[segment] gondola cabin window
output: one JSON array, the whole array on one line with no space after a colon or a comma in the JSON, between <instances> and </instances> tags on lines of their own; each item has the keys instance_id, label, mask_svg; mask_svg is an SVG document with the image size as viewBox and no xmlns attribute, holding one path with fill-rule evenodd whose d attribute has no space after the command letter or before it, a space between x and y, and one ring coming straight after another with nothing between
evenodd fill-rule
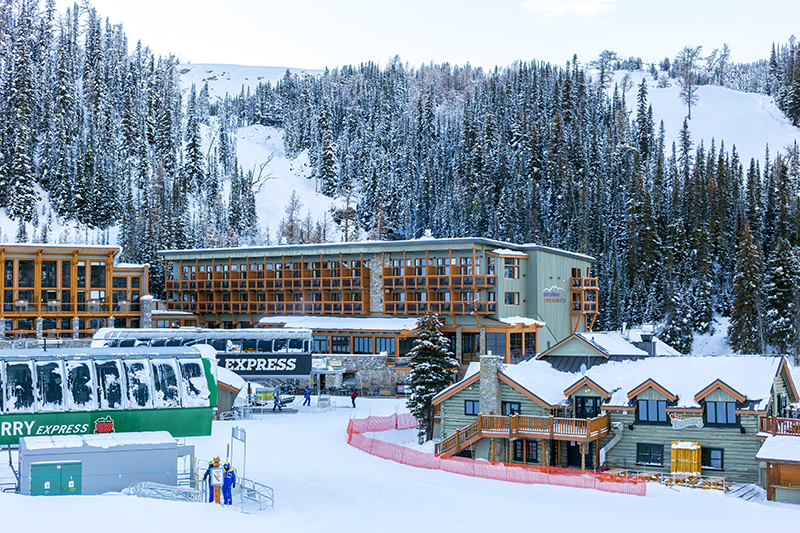
<instances>
[{"instance_id":1,"label":"gondola cabin window","mask_svg":"<svg viewBox=\"0 0 800 533\"><path fill-rule=\"evenodd\" d=\"M152 360L153 379L155 387L154 394L154 407L159 408L180 407L180 396L176 369L174 360Z\"/></svg>"},{"instance_id":2,"label":"gondola cabin window","mask_svg":"<svg viewBox=\"0 0 800 533\"><path fill-rule=\"evenodd\" d=\"M97 387L99 394L100 409L118 409L122 408L122 392L119 363L118 361L108 361L100 363L96 363Z\"/></svg>"},{"instance_id":3,"label":"gondola cabin window","mask_svg":"<svg viewBox=\"0 0 800 533\"><path fill-rule=\"evenodd\" d=\"M125 360L124 364L127 381L127 397L129 409L144 409L153 407L153 403L150 391L151 376L149 360Z\"/></svg>"},{"instance_id":4,"label":"gondola cabin window","mask_svg":"<svg viewBox=\"0 0 800 533\"><path fill-rule=\"evenodd\" d=\"M64 406L63 383L63 369L61 363L57 361L36 362L37 392L37 411L62 411Z\"/></svg>"},{"instance_id":5,"label":"gondola cabin window","mask_svg":"<svg viewBox=\"0 0 800 533\"><path fill-rule=\"evenodd\" d=\"M180 360L181 378L181 385L183 396L183 407L205 407L210 405L209 399L210 395L202 363L200 359L196 360Z\"/></svg>"},{"instance_id":6,"label":"gondola cabin window","mask_svg":"<svg viewBox=\"0 0 800 533\"><path fill-rule=\"evenodd\" d=\"M31 362L22 362L18 363L7 363L6 368L6 401L8 412L32 412L34 404L33 375Z\"/></svg>"},{"instance_id":7,"label":"gondola cabin window","mask_svg":"<svg viewBox=\"0 0 800 533\"><path fill-rule=\"evenodd\" d=\"M95 407L95 401L94 390L92 384L92 372L89 362L85 361L66 361L67 379L67 388L68 392L67 401L69 410L80 410L78 411L93 410Z\"/></svg>"}]
</instances>

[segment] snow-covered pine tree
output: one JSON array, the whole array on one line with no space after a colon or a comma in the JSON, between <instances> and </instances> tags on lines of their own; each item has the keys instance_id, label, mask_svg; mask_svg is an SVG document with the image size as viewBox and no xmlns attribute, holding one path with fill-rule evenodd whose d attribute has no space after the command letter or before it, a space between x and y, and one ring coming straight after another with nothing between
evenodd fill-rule
<instances>
[{"instance_id":1,"label":"snow-covered pine tree","mask_svg":"<svg viewBox=\"0 0 800 533\"><path fill-rule=\"evenodd\" d=\"M411 358L409 364L410 368L409 379L412 391L411 395L407 403L408 408L419 422L419 436L424 437L426 441L433 439L433 407L431 403L434 396L449 385L452 379L457 362L449 348L449 340L440 332L440 323L437 315L430 312L418 319L416 326L416 335L414 339L412 348L408 354Z\"/></svg>"},{"instance_id":2,"label":"snow-covered pine tree","mask_svg":"<svg viewBox=\"0 0 800 533\"><path fill-rule=\"evenodd\" d=\"M800 276L796 257L785 239L779 239L777 250L772 253L767 265L766 279L764 285L765 312L764 316L766 339L779 353L795 353L798 348L798 332L795 328L796 322L798 294L798 283Z\"/></svg>"},{"instance_id":3,"label":"snow-covered pine tree","mask_svg":"<svg viewBox=\"0 0 800 533\"><path fill-rule=\"evenodd\" d=\"M736 276L734 282L731 321L728 333L728 342L735 351L742 353L763 353L765 348L762 300L762 257L758 246L754 244L749 224L745 223L741 235L737 253L736 270Z\"/></svg>"}]
</instances>

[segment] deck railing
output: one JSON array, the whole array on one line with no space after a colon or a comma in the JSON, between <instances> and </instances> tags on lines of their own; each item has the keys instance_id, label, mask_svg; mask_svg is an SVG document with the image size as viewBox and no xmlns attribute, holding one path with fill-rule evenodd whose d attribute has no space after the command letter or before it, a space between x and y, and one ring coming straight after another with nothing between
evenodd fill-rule
<instances>
[{"instance_id":1,"label":"deck railing","mask_svg":"<svg viewBox=\"0 0 800 533\"><path fill-rule=\"evenodd\" d=\"M800 437L800 419L771 417L762 417L760 420L760 431L774 435L783 435L796 436Z\"/></svg>"},{"instance_id":2,"label":"deck railing","mask_svg":"<svg viewBox=\"0 0 800 533\"><path fill-rule=\"evenodd\" d=\"M478 421L459 430L435 445L435 454L455 454L485 436L508 438L524 437L563 440L589 441L594 440L608 433L610 425L610 416L606 414L599 417L588 419L545 417L514 415L508 416L486 415L478 415Z\"/></svg>"}]
</instances>

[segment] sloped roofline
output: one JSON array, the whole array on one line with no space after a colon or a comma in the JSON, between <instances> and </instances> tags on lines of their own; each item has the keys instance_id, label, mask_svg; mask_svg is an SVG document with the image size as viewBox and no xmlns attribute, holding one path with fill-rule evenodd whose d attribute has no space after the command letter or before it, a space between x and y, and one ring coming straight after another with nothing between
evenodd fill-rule
<instances>
[{"instance_id":1,"label":"sloped roofline","mask_svg":"<svg viewBox=\"0 0 800 533\"><path fill-rule=\"evenodd\" d=\"M558 409L559 407L550 404L538 396L510 377L501 372L498 372L499 379L509 385L515 390L519 392L545 409Z\"/></svg>"},{"instance_id":2,"label":"sloped roofline","mask_svg":"<svg viewBox=\"0 0 800 533\"><path fill-rule=\"evenodd\" d=\"M678 397L669 391L651 378L649 378L638 386L630 391L627 395L628 399L631 400L636 396L644 391L648 388L653 388L672 402L676 401Z\"/></svg>"},{"instance_id":3,"label":"sloped roofline","mask_svg":"<svg viewBox=\"0 0 800 533\"><path fill-rule=\"evenodd\" d=\"M695 395L695 399L698 403L706 397L712 392L716 390L721 389L731 395L739 402L743 402L747 399L746 396L735 390L720 379L717 379Z\"/></svg>"},{"instance_id":4,"label":"sloped roofline","mask_svg":"<svg viewBox=\"0 0 800 533\"><path fill-rule=\"evenodd\" d=\"M435 396L431 401L434 406L451 397L458 392L459 392L468 386L473 384L479 380L480 376L480 372L476 372L475 374L449 388L444 390Z\"/></svg>"},{"instance_id":5,"label":"sloped roofline","mask_svg":"<svg viewBox=\"0 0 800 533\"><path fill-rule=\"evenodd\" d=\"M588 377L584 376L576 382L574 384L564 391L564 395L567 397L574 393L578 391L578 389L584 386L588 386L598 392L607 400L611 397L611 394L602 387Z\"/></svg>"},{"instance_id":6,"label":"sloped roofline","mask_svg":"<svg viewBox=\"0 0 800 533\"><path fill-rule=\"evenodd\" d=\"M580 335L576 333L574 333L569 336L552 347L538 355L535 359L540 359L548 355L552 351L574 338L582 342L597 352L601 356L606 359L610 358L608 354L604 352L600 346L594 343L590 342L585 339Z\"/></svg>"}]
</instances>

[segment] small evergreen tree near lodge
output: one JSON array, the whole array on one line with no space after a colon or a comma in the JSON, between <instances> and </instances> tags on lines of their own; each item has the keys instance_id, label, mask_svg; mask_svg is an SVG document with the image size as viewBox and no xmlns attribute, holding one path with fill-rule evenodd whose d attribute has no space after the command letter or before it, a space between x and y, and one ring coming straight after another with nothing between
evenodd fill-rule
<instances>
[{"instance_id":1,"label":"small evergreen tree near lodge","mask_svg":"<svg viewBox=\"0 0 800 533\"><path fill-rule=\"evenodd\" d=\"M449 340L439 331L440 323L436 314L428 313L420 318L417 322L417 333L410 353L410 369L409 379L412 391L411 396L407 403L408 408L419 422L419 436L429 440L433 439L433 407L431 403L434 396L448 386L457 363L449 349Z\"/></svg>"}]
</instances>

